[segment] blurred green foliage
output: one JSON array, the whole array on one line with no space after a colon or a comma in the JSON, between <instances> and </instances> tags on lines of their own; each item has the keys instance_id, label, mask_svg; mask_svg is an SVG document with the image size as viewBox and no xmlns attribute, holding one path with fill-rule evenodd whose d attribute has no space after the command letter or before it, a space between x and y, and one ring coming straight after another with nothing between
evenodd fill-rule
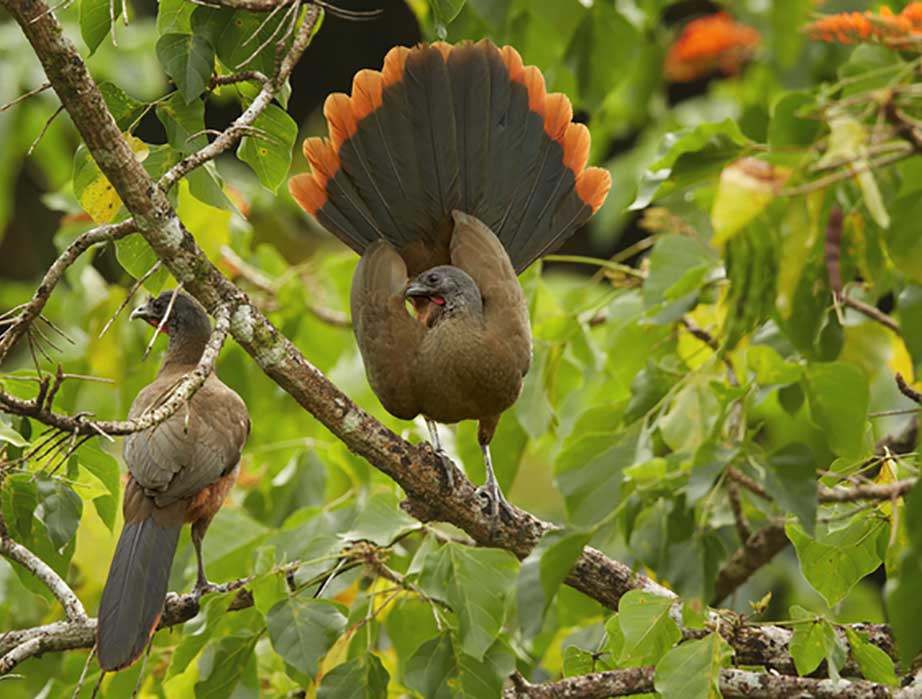
<instances>
[{"instance_id":1,"label":"blurred green foliage","mask_svg":"<svg viewBox=\"0 0 922 699\"><path fill-rule=\"evenodd\" d=\"M758 29L762 41L740 74L704 76L685 91L664 79L663 62L680 26L666 23L666 0L413 0L427 37L508 42L545 73L549 90L566 92L593 132L592 160L611 168L614 190L585 234L611 249L627 225L642 235L631 256L598 261L584 273L532 270L523 275L535 340L534 361L519 403L503 417L493 445L499 480L514 503L560 524L521 565L508 552L464 546L454 531L415 522L399 509L399 489L328 434L230 342L217 371L247 402L254 422L238 486L212 526L204 550L212 580L253 576L254 608L227 614L230 596L212 595L179 633L157 633L139 697L198 697L359 696L493 697L514 668L534 680L656 663L656 689L666 697L708 697L729 651L716 633L684 644L661 598L632 591L614 613L561 583L587 541L697 602L710 603L719 569L741 544L726 486L730 466L762 486L768 499L743 492L741 509L753 530L783 516L792 546L723 603L740 610L772 591L762 618L794 624L796 669L806 675L826 659L831 675L843 668L845 649L835 623L892 620L904 661L922 647L917 582L922 571L922 494L882 503L818 503L816 483L832 486L850 478L882 483L918 475L915 444L880 459L873 445L915 417L880 413L910 406L894 386L893 372L915 377L922 359L922 257L918 253L920 158L908 155L888 168L867 167L906 142L880 115L894 100L910 119L919 119L918 56L877 45L846 47L808 41L802 29L816 3L807 0L725 3L736 19ZM350 329L328 322L329 311L346 312L354 257L306 219L280 184L307 164L297 150L298 128L280 100L256 124L269 138L248 137L235 154L197 171L171 193L184 222L204 251L239 282L317 367L388 426L414 441L425 439L425 426L387 416L368 387ZM151 109L165 130L163 143L132 142L148 171L157 176L204 142L205 106L249 103L256 89L247 82L205 93L212 72L229 73L252 54L250 68L271 71L273 55L250 38L265 16L163 0L156 15L110 26L108 2L80 0L60 13L126 133ZM66 380L54 407L117 420L156 371L157 357L141 361L150 330L120 318L102 338L99 331L156 258L137 234L78 259L44 311L70 339L50 336L40 365L110 381ZM90 611L95 610L120 524L119 446L92 439L64 463L38 457L6 472L0 502L9 533L67 578ZM0 114L0 231L12 212L14 175L23 163L41 173L46 205L62 214L54 244L59 250L94 221L117 219L120 203L64 117L55 120L26 161L26 153L56 102L46 92ZM2 684L4 697L71 697L87 653L67 652L30 659ZM37 625L60 617L55 599L20 567L0 562L0 630ZM0 23L0 103L42 83L43 75L16 26ZM0 414L0 453L10 463L43 438L41 424ZM319 601L309 597L343 548L363 540L381 547L376 564L340 571ZM837 259L845 293L889 311L901 325L901 335L834 301L830 259ZM484 473L470 423L443 431L443 442L477 483ZM893 663L852 630L847 641L865 678L893 683ZM3 390L26 398L35 392L33 360L25 344L3 368ZM187 531L173 567L172 590L191 589L196 569ZM102 685L107 696L128 696L140 674L140 662ZM3 281L0 308L10 308L30 297L34 284ZM845 216L839 243L827 247L827 221L834 206ZM272 282L270 291L239 273L238 257ZM295 562L290 577L300 594L289 594L278 567ZM150 293L172 284L163 271L145 282ZM99 672L91 668L80 696L88 696ZM823 11L854 9L851 2L828 2ZM301 136L319 131L314 119L300 126Z\"/></svg>"}]
</instances>

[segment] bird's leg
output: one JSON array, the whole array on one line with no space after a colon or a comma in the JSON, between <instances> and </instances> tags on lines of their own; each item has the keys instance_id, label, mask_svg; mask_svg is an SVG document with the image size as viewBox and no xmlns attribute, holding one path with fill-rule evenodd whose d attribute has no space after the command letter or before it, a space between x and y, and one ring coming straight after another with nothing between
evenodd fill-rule
<instances>
[{"instance_id":1,"label":"bird's leg","mask_svg":"<svg viewBox=\"0 0 922 699\"><path fill-rule=\"evenodd\" d=\"M439 460L442 467L442 481L444 490L452 490L454 482L453 473L453 464L447 454L442 448L439 437L437 424L429 418L425 417L426 422L430 437L430 442Z\"/></svg>"},{"instance_id":2,"label":"bird's leg","mask_svg":"<svg viewBox=\"0 0 922 699\"><path fill-rule=\"evenodd\" d=\"M200 519L193 523L191 530L191 536L197 560L197 578L194 590L197 599L200 599L202 595L211 592L220 592L224 591L223 586L212 583L208 581L205 571L202 550L202 542L209 523L211 518L207 519Z\"/></svg>"},{"instance_id":3,"label":"bird's leg","mask_svg":"<svg viewBox=\"0 0 922 699\"><path fill-rule=\"evenodd\" d=\"M496 479L492 464L489 443L480 443L486 470L486 481L484 485L477 489L477 495L485 501L484 510L489 512L491 518L495 519L501 512L508 518L512 518L513 514L510 505L505 498Z\"/></svg>"}]
</instances>

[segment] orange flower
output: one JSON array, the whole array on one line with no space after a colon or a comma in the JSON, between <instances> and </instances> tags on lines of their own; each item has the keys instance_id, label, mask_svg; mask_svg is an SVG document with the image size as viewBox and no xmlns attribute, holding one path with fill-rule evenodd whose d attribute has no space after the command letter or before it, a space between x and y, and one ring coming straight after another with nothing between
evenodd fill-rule
<instances>
[{"instance_id":1,"label":"orange flower","mask_svg":"<svg viewBox=\"0 0 922 699\"><path fill-rule=\"evenodd\" d=\"M665 60L664 69L667 79L674 82L686 82L719 70L728 76L737 73L743 64L752 56L760 41L760 35L754 28L735 22L725 11L696 19L688 23L670 48Z\"/></svg>"},{"instance_id":2,"label":"orange flower","mask_svg":"<svg viewBox=\"0 0 922 699\"><path fill-rule=\"evenodd\" d=\"M889 7L882 7L877 13L868 11L863 13L856 12L835 14L823 17L806 26L806 32L811 39L815 40L848 44L871 41L875 41L888 45L897 46L912 40L913 35L922 34L922 2L912 2L897 15Z\"/></svg>"}]
</instances>

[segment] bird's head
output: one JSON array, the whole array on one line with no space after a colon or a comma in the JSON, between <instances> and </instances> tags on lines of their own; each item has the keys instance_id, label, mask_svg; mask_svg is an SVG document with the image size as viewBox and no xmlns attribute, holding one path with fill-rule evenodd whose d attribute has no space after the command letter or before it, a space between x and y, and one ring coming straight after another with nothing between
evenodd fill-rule
<instances>
[{"instance_id":1,"label":"bird's head","mask_svg":"<svg viewBox=\"0 0 922 699\"><path fill-rule=\"evenodd\" d=\"M143 304L134 309L130 315L130 319L140 319L155 327L159 327L166 315L167 319L161 330L172 337L180 336L185 337L209 337L211 330L211 324L206 311L200 303L184 292L175 293L175 300L173 290L162 291L159 296L150 298Z\"/></svg>"},{"instance_id":2,"label":"bird's head","mask_svg":"<svg viewBox=\"0 0 922 699\"><path fill-rule=\"evenodd\" d=\"M420 322L430 327L444 318L465 314L472 314L478 318L482 317L483 305L481 293L473 279L465 272L456 266L444 265L431 268L423 272L410 281L405 292L406 296L413 304Z\"/></svg>"}]
</instances>

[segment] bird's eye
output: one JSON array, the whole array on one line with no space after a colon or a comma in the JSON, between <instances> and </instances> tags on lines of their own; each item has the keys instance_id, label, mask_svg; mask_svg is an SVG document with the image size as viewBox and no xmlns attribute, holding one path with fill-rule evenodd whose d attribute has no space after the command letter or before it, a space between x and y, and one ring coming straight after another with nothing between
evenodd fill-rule
<instances>
[{"instance_id":1,"label":"bird's eye","mask_svg":"<svg viewBox=\"0 0 922 699\"><path fill-rule=\"evenodd\" d=\"M439 276L435 273L430 273L427 277L426 279L427 283L431 285L435 285L439 280Z\"/></svg>"}]
</instances>

